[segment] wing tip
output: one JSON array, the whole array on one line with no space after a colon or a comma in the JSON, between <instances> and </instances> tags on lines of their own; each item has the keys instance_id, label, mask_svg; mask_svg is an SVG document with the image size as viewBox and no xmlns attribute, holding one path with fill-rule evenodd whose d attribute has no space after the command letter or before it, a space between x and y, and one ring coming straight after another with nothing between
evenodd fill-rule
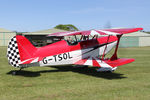
<instances>
[{"instance_id":1,"label":"wing tip","mask_svg":"<svg viewBox=\"0 0 150 100\"><path fill-rule=\"evenodd\" d=\"M137 31L142 30L144 29L142 28L136 28Z\"/></svg>"}]
</instances>

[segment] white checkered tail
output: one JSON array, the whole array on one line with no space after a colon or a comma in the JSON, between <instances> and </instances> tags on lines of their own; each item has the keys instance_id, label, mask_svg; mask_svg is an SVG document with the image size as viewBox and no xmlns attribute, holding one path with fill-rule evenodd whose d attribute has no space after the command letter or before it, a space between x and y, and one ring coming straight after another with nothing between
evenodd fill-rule
<instances>
[{"instance_id":1,"label":"white checkered tail","mask_svg":"<svg viewBox=\"0 0 150 100\"><path fill-rule=\"evenodd\" d=\"M20 67L19 64L21 62L19 52L17 41L16 36L14 36L10 41L8 45L7 51L7 55L9 63L10 64L15 67Z\"/></svg>"}]
</instances>

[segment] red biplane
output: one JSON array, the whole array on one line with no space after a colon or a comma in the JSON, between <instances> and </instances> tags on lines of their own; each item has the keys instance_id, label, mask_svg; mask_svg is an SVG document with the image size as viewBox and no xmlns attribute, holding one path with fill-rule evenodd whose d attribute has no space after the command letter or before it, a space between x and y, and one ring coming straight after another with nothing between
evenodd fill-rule
<instances>
[{"instance_id":1,"label":"red biplane","mask_svg":"<svg viewBox=\"0 0 150 100\"><path fill-rule=\"evenodd\" d=\"M128 28L124 29L113 29L93 30L84 31L64 32L55 33L48 35L51 36L64 36L69 38L67 39L61 40L55 43L50 44L46 46L38 48L34 47L24 36L18 35L17 35L10 40L7 51L7 55L9 63L14 67L20 68L20 69L33 66L50 66L71 65L86 65L100 68L97 70L100 71L114 71L119 66L130 63L134 61L134 59L130 58L118 58L117 56L117 52L121 36L124 34L135 32L143 29L141 28ZM105 55L109 53L113 48L114 47L116 47L114 51L114 54L109 58L105 58Z\"/></svg>"}]
</instances>

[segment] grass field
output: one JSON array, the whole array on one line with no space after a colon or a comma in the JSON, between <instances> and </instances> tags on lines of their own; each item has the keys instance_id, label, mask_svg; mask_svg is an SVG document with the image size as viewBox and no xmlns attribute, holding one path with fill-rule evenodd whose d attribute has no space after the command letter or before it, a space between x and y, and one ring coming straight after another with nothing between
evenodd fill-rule
<instances>
[{"instance_id":1,"label":"grass field","mask_svg":"<svg viewBox=\"0 0 150 100\"><path fill-rule=\"evenodd\" d=\"M65 67L33 67L25 69L22 73L18 73L19 75L14 76L10 74L13 70L18 70L10 66L7 61L6 54L6 47L0 47L0 100L149 100L150 98L150 47L134 48L119 48L119 57L123 57L134 58L137 60L130 64L118 67L116 71L112 73L102 73L96 72L95 68L74 68L70 66L69 67L63 66Z\"/></svg>"}]
</instances>

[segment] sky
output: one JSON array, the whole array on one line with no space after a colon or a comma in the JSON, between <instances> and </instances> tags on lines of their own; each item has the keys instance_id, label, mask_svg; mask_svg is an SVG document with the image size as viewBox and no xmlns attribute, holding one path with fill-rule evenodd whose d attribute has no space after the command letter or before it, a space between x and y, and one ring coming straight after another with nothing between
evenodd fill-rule
<instances>
[{"instance_id":1,"label":"sky","mask_svg":"<svg viewBox=\"0 0 150 100\"><path fill-rule=\"evenodd\" d=\"M4 28L12 31L27 32L31 32L36 31L53 28L54 27L59 24L72 24L74 25L81 30L98 29L102 29L106 27L108 23L113 27L130 27L128 28L136 27L140 27L144 28L144 31L150 31L150 0L0 0L0 28Z\"/></svg>"}]
</instances>

